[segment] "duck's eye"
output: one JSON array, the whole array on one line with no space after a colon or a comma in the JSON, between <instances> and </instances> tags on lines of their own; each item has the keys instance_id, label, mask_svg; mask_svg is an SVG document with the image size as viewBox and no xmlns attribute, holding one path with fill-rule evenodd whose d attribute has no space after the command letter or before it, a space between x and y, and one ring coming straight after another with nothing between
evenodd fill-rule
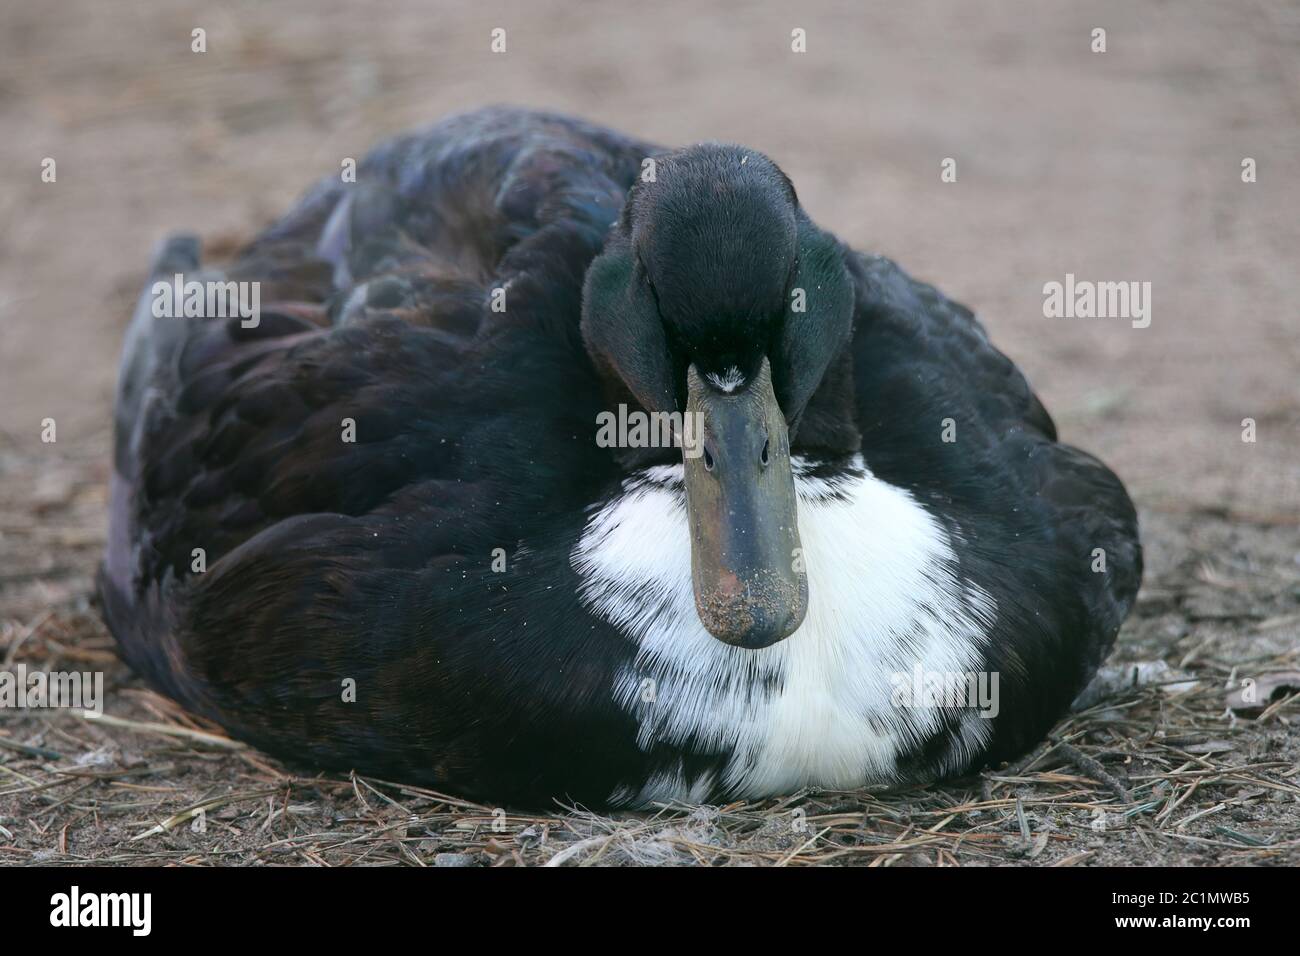
<instances>
[{"instance_id":1,"label":"duck's eye","mask_svg":"<svg viewBox=\"0 0 1300 956\"><path fill-rule=\"evenodd\" d=\"M769 450L770 440L765 441L765 442L761 452L760 460L762 465L765 466L769 463Z\"/></svg>"},{"instance_id":2,"label":"duck's eye","mask_svg":"<svg viewBox=\"0 0 1300 956\"><path fill-rule=\"evenodd\" d=\"M706 445L703 451L704 462L706 470L711 472L714 467L714 460Z\"/></svg>"}]
</instances>

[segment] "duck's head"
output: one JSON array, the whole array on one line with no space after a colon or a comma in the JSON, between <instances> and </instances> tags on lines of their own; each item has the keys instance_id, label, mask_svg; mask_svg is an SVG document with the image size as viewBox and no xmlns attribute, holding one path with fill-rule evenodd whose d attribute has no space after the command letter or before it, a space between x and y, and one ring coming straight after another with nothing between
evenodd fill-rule
<instances>
[{"instance_id":1,"label":"duck's head","mask_svg":"<svg viewBox=\"0 0 1300 956\"><path fill-rule=\"evenodd\" d=\"M789 178L766 156L737 146L703 145L655 158L653 177L643 176L630 192L620 219L586 277L582 325L585 344L603 376L648 412L686 412L684 464L696 609L706 629L722 642L752 648L766 647L794 633L805 617L809 588L800 545L790 447L808 403L850 337L853 293L837 240L816 228L801 209Z\"/></svg>"}]
</instances>

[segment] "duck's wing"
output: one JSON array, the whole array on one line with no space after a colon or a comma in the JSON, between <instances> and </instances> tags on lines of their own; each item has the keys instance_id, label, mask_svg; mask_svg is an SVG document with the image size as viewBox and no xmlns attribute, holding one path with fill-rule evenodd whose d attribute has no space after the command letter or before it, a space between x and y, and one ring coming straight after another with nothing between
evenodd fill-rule
<instances>
[{"instance_id":1,"label":"duck's wing","mask_svg":"<svg viewBox=\"0 0 1300 956\"><path fill-rule=\"evenodd\" d=\"M451 401L462 355L430 330L382 316L351 326L330 327L323 303L264 302L256 327L244 328L238 319L154 318L146 288L127 341L119 387L108 549L101 581L107 620L131 664L188 704L205 678L190 671L198 648L177 645L194 599L237 566L275 550L274 538L288 552L282 528L294 524L293 542L311 542L313 529L371 513L416 480L435 480L457 466L453 448L466 430ZM192 240L173 240L164 247L155 269L158 276L184 275L188 281L224 280L225 276L200 270ZM250 593L248 601L229 606L231 613L290 613L279 595L266 594L264 603ZM302 582L276 577L290 602L303 600Z\"/></svg>"},{"instance_id":2,"label":"duck's wing","mask_svg":"<svg viewBox=\"0 0 1300 956\"><path fill-rule=\"evenodd\" d=\"M164 691L269 749L339 731L343 718L357 721L349 745L322 743L321 759L384 740L427 744L467 730L445 726L456 687L441 688L419 733L399 724L409 709L375 707L378 689L436 673L452 675L478 648L413 643L433 632L454 643L456 623L420 620L433 597L477 581L497 546L509 550L548 513L576 513L587 484L609 480L610 464L574 439L588 431L600 399L578 333L582 278L649 147L561 117L494 110L460 117L384 147L359 165L357 184L324 183L220 272L200 269L197 242L182 238L163 245L128 331L117 398L109 541L100 581L106 619L130 663ZM261 313L254 327L238 319L162 318L153 315L151 286L180 273L186 280L259 282ZM340 714L329 709L344 675L367 684L370 706ZM411 668L412 655L443 653L447 668ZM507 291L505 311L492 308L495 289Z\"/></svg>"},{"instance_id":3,"label":"duck's wing","mask_svg":"<svg viewBox=\"0 0 1300 956\"><path fill-rule=\"evenodd\" d=\"M964 577L998 599L998 622L991 635L989 668L1002 674L1004 694L1020 692L1014 720L1002 720L994 758L1037 740L1104 660L1136 596L1143 568L1135 509L1119 478L1096 458L1057 440L1056 426L1018 368L993 345L972 312L882 257L850 254L848 264L858 292L853 361L858 424L865 459L876 476L906 489L949 527ZM1032 687L1017 683L1032 674Z\"/></svg>"}]
</instances>

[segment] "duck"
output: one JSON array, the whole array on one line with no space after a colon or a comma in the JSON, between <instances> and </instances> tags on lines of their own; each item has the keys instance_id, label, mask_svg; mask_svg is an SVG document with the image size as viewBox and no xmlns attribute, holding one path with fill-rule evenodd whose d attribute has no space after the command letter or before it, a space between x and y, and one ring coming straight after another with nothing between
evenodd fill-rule
<instances>
[{"instance_id":1,"label":"duck","mask_svg":"<svg viewBox=\"0 0 1300 956\"><path fill-rule=\"evenodd\" d=\"M973 313L881 255L856 252L809 218L788 175L761 151L715 141L670 150L568 115L500 106L455 115L377 146L349 176L330 175L219 268L203 262L198 238L181 233L161 242L126 334L116 398L107 544L98 579L99 603L124 661L153 688L240 740L294 765L375 776L497 805L629 808L755 800L801 792L932 785L1016 758L1044 738L1108 655L1141 582L1142 556L1134 507L1120 479L1099 460L1058 440L1055 424L1019 369L993 345ZM256 290L257 314L158 308L163 285ZM612 414L669 419L671 440L649 442L606 428Z\"/></svg>"}]
</instances>

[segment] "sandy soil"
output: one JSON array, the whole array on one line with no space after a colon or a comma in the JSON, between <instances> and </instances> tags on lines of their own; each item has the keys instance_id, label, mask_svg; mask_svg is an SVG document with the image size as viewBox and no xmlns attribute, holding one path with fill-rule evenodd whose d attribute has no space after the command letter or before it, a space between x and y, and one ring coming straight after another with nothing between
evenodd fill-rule
<instances>
[{"instance_id":1,"label":"sandy soil","mask_svg":"<svg viewBox=\"0 0 1300 956\"><path fill-rule=\"evenodd\" d=\"M813 217L859 248L885 253L977 310L997 343L1025 370L1069 441L1100 455L1124 478L1140 508L1150 574L1115 660L1162 661L1197 683L1187 688L1125 690L1057 731L1127 788L1129 804L1059 746L1016 773L910 795L811 795L792 803L604 821L577 814L493 824L493 812L354 780L303 778L247 752L121 726L90 725L67 713L0 713L0 862L435 862L538 862L583 839L568 861L941 863L1300 862L1300 788L1294 695L1248 713L1229 713L1222 689L1229 679L1300 667L1300 274L1300 7L1278 0L1243 3L900 4L896 12L855 4L635 4L348 2L113 4L68 0L0 7L0 443L0 661L106 670L112 716L194 727L119 666L91 604L91 580L103 539L109 415L120 336L154 242L173 230L197 231L217 253L252 235L312 180L388 133L478 104L512 102L572 111L665 143L721 138L764 149L789 172ZM1152 321L1044 318L1043 283L1078 278L1152 283ZM200 834L176 815L208 802L215 822ZM953 814L966 838L916 835ZM491 28L507 29L507 53L489 52ZM206 28L208 53L190 52L192 28ZM807 54L789 52L793 28L807 30ZM1107 53L1090 52L1092 28L1107 29ZM792 810L828 829L791 830ZM1242 158L1257 161L1258 182L1241 181ZM940 163L955 158L957 182L940 182ZM56 159L57 182L41 182L43 158ZM45 418L57 422L57 442L41 442ZM1256 442L1243 442L1243 419L1255 421ZM129 839L172 817L164 833ZM1099 805L1111 824L1092 826Z\"/></svg>"}]
</instances>

